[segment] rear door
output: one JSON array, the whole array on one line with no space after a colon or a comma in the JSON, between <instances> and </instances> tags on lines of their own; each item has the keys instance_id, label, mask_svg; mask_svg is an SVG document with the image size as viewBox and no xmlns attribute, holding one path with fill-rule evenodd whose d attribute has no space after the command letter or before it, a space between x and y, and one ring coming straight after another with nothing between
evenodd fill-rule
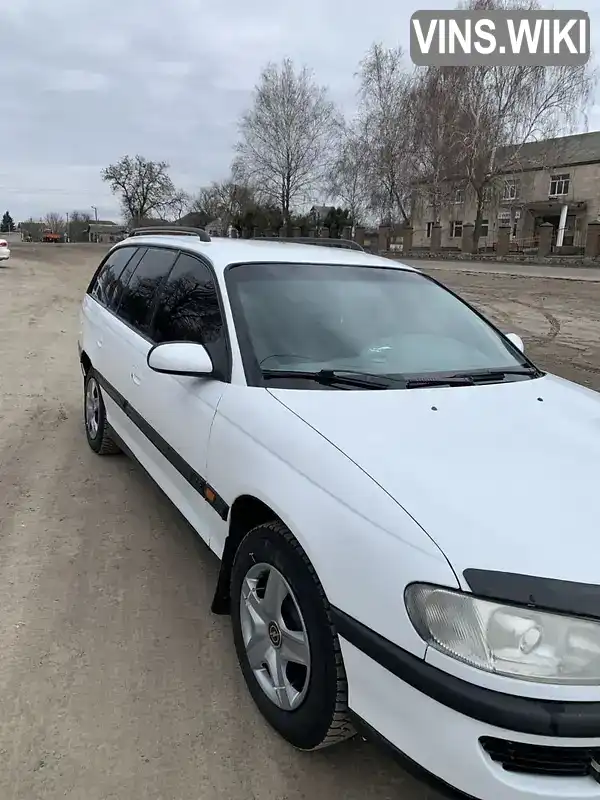
<instances>
[{"instance_id":1,"label":"rear door","mask_svg":"<svg viewBox=\"0 0 600 800\"><path fill-rule=\"evenodd\" d=\"M226 534L223 505L220 498L207 485L207 456L211 428L219 402L230 382L230 358L225 320L211 265L193 254L181 253L159 296L150 335L154 342L185 341L203 344L210 354L216 373L216 378L198 378L157 373L150 369L145 358L139 362L140 378L135 401L136 408L142 418L148 440L147 453L152 462L149 471L209 545L219 551Z\"/></svg>"},{"instance_id":2,"label":"rear door","mask_svg":"<svg viewBox=\"0 0 600 800\"><path fill-rule=\"evenodd\" d=\"M112 340L112 329L114 325L114 315L120 301L123 284L126 284L144 252L145 248L126 246L117 248L110 252L98 269L88 288L82 307L80 343L96 371L101 375L105 376L108 381L115 382L116 378L115 369L119 370L109 352ZM109 401L106 406L110 416L114 409Z\"/></svg>"},{"instance_id":3,"label":"rear door","mask_svg":"<svg viewBox=\"0 0 600 800\"><path fill-rule=\"evenodd\" d=\"M104 333L102 351L103 355L98 367L105 394L111 398L110 408L116 413L108 419L117 432L134 452L145 442L131 411L135 411L135 404L138 390L142 390L140 365L145 363L146 356L153 343L149 333L156 298L161 285L168 275L178 255L178 250L155 247L148 247L128 263L119 280L113 284L111 300L114 310L103 323Z\"/></svg>"}]
</instances>

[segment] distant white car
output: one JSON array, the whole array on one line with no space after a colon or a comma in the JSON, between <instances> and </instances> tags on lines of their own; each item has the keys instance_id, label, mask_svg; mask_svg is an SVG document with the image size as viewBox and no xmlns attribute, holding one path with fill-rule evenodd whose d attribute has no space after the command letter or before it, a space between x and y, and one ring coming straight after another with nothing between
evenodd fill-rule
<instances>
[{"instance_id":1,"label":"distant white car","mask_svg":"<svg viewBox=\"0 0 600 800\"><path fill-rule=\"evenodd\" d=\"M8 246L8 243L6 239L0 238L0 261L7 260L10 256L10 250Z\"/></svg>"},{"instance_id":2,"label":"distant white car","mask_svg":"<svg viewBox=\"0 0 600 800\"><path fill-rule=\"evenodd\" d=\"M353 250L284 242L217 239L168 231L131 236L112 249L95 274L83 301L79 347L83 374L87 441L98 455L126 451L134 455L222 561L212 610L231 614L235 647L249 691L266 720L293 746L309 751L338 742L358 731L379 738L456 793L481 800L600 800L600 395L541 371L523 354L519 337L504 335L474 309L430 277L400 263Z\"/></svg>"}]
</instances>

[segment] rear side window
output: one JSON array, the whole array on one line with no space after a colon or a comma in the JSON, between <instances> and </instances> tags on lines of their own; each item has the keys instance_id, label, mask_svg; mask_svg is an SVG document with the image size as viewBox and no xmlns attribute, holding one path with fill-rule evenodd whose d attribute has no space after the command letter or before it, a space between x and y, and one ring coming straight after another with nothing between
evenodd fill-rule
<instances>
[{"instance_id":1,"label":"rear side window","mask_svg":"<svg viewBox=\"0 0 600 800\"><path fill-rule=\"evenodd\" d=\"M110 308L110 299L114 290L115 284L119 279L123 271L138 248L132 247L124 247L118 249L111 253L93 280L88 292L99 302Z\"/></svg>"},{"instance_id":2,"label":"rear side window","mask_svg":"<svg viewBox=\"0 0 600 800\"><path fill-rule=\"evenodd\" d=\"M169 273L178 254L177 251L158 248L148 248L132 275L127 285L123 287L122 297L117 313L121 319L143 333L148 333L149 325L152 318L155 300L162 283Z\"/></svg>"},{"instance_id":3,"label":"rear side window","mask_svg":"<svg viewBox=\"0 0 600 800\"><path fill-rule=\"evenodd\" d=\"M153 328L153 340L157 343L173 341L186 341L203 344L211 355L213 362L221 372L225 372L227 367L226 331L213 275L209 267L197 258L186 254L181 254L165 285L157 304Z\"/></svg>"},{"instance_id":4,"label":"rear side window","mask_svg":"<svg viewBox=\"0 0 600 800\"><path fill-rule=\"evenodd\" d=\"M132 275L142 258L146 252L146 248L139 248L134 255L128 262L124 269L121 273L120 277L116 279L109 294L107 306L111 311L117 311L123 296L124 291L127 286Z\"/></svg>"}]
</instances>

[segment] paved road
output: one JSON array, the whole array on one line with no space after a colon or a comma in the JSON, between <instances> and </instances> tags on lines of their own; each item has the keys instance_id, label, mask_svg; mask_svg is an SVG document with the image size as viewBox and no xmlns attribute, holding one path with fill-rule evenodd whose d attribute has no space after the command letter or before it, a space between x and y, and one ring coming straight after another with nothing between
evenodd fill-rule
<instances>
[{"instance_id":1,"label":"paved road","mask_svg":"<svg viewBox=\"0 0 600 800\"><path fill-rule=\"evenodd\" d=\"M248 800L300 800L314 797L332 800L433 800L439 797L407 776L388 755L359 740L313 756L296 753L266 728L247 695L237 667L227 619L212 616L208 610L218 564L156 487L127 458L96 458L86 446L81 421L81 382L76 353L78 303L102 250L94 247L16 245L9 266L0 269L0 666L0 799L5 800ZM489 311L499 323L522 334L536 359L564 374L600 388L600 288L586 283L445 272L444 280Z\"/></svg>"}]
</instances>

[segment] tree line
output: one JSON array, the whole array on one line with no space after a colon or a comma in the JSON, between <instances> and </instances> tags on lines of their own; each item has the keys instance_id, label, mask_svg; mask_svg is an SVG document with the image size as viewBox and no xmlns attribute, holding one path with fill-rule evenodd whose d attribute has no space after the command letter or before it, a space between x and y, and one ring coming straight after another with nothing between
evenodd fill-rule
<instances>
[{"instance_id":1,"label":"tree line","mask_svg":"<svg viewBox=\"0 0 600 800\"><path fill-rule=\"evenodd\" d=\"M474 239L478 241L486 200L498 187L504 173L518 170L523 144L572 132L581 122L597 79L590 66L574 67L483 66L414 68L401 49L374 43L357 66L357 107L352 117L344 117L309 67L298 67L289 59L267 64L261 72L250 105L239 120L239 134L228 177L201 188L194 197L174 186L167 162L149 160L140 155L127 156L103 170L102 178L119 198L125 218L133 222L149 218L176 220L193 211L202 225L216 218L237 228L290 226L305 223L307 207L328 201L333 208L329 223L338 226L368 222L390 224L409 223L416 202L428 202L433 223L439 223L442 210L457 187L472 194L476 208ZM475 10L539 8L538 0L467 0L466 7Z\"/></svg>"}]
</instances>

